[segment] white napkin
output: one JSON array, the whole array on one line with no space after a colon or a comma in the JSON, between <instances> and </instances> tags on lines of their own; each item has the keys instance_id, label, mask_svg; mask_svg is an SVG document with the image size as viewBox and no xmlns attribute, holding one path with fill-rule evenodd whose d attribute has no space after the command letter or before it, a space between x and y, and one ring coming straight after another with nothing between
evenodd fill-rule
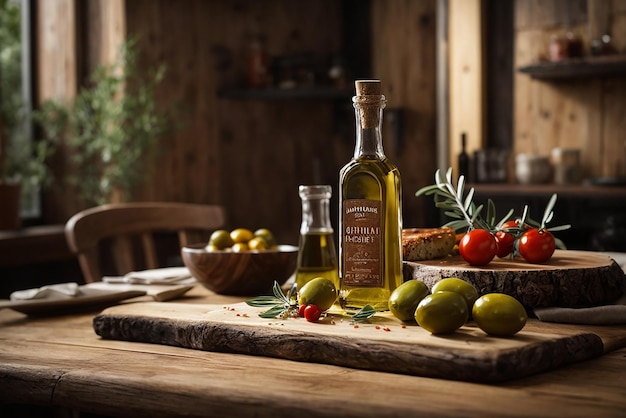
<instances>
[{"instance_id":1,"label":"white napkin","mask_svg":"<svg viewBox=\"0 0 626 418\"><path fill-rule=\"evenodd\" d=\"M38 288L15 291L10 294L10 300L20 300L43 299L43 298L54 299L66 298L78 296L80 293L78 284L74 282L67 282L69 283L64 283L48 285Z\"/></svg>"},{"instance_id":2,"label":"white napkin","mask_svg":"<svg viewBox=\"0 0 626 418\"><path fill-rule=\"evenodd\" d=\"M612 305L604 305L595 307L583 308L563 308L557 307L535 308L534 312L538 319L542 321L564 323L579 324L602 325L626 324L626 294Z\"/></svg>"},{"instance_id":3,"label":"white napkin","mask_svg":"<svg viewBox=\"0 0 626 418\"><path fill-rule=\"evenodd\" d=\"M585 308L566 308L556 307L534 308L533 310L538 319L542 321L564 323L598 325L603 325L626 324L626 285L625 283L624 295L612 304ZM617 253L609 252L604 253L615 260L626 273L626 253Z\"/></svg>"}]
</instances>

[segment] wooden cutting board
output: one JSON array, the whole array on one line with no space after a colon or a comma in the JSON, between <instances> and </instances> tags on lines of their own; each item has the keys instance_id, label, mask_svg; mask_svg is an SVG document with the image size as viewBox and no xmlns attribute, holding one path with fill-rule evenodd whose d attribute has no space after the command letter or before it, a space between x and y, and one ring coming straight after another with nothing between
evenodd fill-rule
<instances>
[{"instance_id":1,"label":"wooden cutting board","mask_svg":"<svg viewBox=\"0 0 626 418\"><path fill-rule=\"evenodd\" d=\"M362 369L467 381L494 382L522 377L599 356L607 351L626 346L626 327L585 327L550 324L531 319L522 331L511 338L498 338L489 336L470 323L453 334L435 336L414 324L404 324L388 313L381 313L370 319L370 323L354 325L347 316L334 312L317 323L310 323L301 318L277 319L264 319L257 316L262 309L248 306L244 303L223 306L149 302L119 305L105 310L93 319L94 331L103 338L169 345L208 351L228 352L281 358L298 361L322 363Z\"/></svg>"},{"instance_id":2,"label":"wooden cutting board","mask_svg":"<svg viewBox=\"0 0 626 418\"><path fill-rule=\"evenodd\" d=\"M437 259L415 262L404 262L404 280L415 279L423 281L430 289L438 281L446 277L457 277L469 282L482 294L493 292L506 293L517 299L528 308L556 306L563 307L576 307L597 306L613 302L621 296L626 288L626 276L617 262L608 256L600 253L570 250L556 250L553 256L548 262L540 264L531 264L520 258L512 259L495 258L489 265L479 267L471 266L458 255Z\"/></svg>"}]
</instances>

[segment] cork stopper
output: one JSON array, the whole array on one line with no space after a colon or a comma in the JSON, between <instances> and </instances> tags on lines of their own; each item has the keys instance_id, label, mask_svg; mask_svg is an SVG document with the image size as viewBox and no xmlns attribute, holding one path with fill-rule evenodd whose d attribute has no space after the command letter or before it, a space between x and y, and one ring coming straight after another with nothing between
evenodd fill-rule
<instances>
[{"instance_id":1,"label":"cork stopper","mask_svg":"<svg viewBox=\"0 0 626 418\"><path fill-rule=\"evenodd\" d=\"M355 80L356 95L353 99L355 108L360 108L361 112L361 128L366 129L374 128L378 126L380 122L380 112L385 104L385 99L381 92L381 84L380 80L373 79L369 80Z\"/></svg>"},{"instance_id":2,"label":"cork stopper","mask_svg":"<svg viewBox=\"0 0 626 418\"><path fill-rule=\"evenodd\" d=\"M381 95L381 84L380 80L356 80L355 83L356 91L356 95L358 96L377 95Z\"/></svg>"}]
</instances>

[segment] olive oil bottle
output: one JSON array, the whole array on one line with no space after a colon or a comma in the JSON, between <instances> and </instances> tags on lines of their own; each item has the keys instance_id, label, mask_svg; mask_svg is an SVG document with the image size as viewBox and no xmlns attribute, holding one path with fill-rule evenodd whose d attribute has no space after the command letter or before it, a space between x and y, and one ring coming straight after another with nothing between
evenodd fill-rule
<instances>
[{"instance_id":1,"label":"olive oil bottle","mask_svg":"<svg viewBox=\"0 0 626 418\"><path fill-rule=\"evenodd\" d=\"M402 251L401 236L402 226L401 181L399 170L384 154L382 140L382 120L386 99L381 93L381 84L379 80L356 80L356 94L353 98L356 121L356 144L353 158L341 169L339 181L340 217L339 221L340 235L339 246L340 306L348 312L357 310L368 304L380 311L388 310L388 300L393 290L402 283Z\"/></svg>"},{"instance_id":2,"label":"olive oil bottle","mask_svg":"<svg viewBox=\"0 0 626 418\"><path fill-rule=\"evenodd\" d=\"M310 280L317 277L324 277L332 281L338 290L339 286L338 265L334 233L330 219L330 213L329 209L332 190L330 185L300 185L299 192L302 202L302 221L300 229L299 251L297 261L296 278L297 290L301 289Z\"/></svg>"}]
</instances>

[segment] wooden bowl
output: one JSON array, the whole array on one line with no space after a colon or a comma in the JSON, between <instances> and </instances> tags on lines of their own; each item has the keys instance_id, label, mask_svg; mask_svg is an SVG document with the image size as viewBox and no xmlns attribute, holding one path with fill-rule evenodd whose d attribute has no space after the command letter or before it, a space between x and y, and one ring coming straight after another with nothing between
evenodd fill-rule
<instances>
[{"instance_id":1,"label":"wooden bowl","mask_svg":"<svg viewBox=\"0 0 626 418\"><path fill-rule=\"evenodd\" d=\"M206 244L195 244L183 247L181 251L183 262L190 272L202 285L218 294L244 296L254 296L271 294L274 280L282 286L295 271L299 247L290 245L279 245L276 250L235 252L229 251L209 251L205 249Z\"/></svg>"}]
</instances>

